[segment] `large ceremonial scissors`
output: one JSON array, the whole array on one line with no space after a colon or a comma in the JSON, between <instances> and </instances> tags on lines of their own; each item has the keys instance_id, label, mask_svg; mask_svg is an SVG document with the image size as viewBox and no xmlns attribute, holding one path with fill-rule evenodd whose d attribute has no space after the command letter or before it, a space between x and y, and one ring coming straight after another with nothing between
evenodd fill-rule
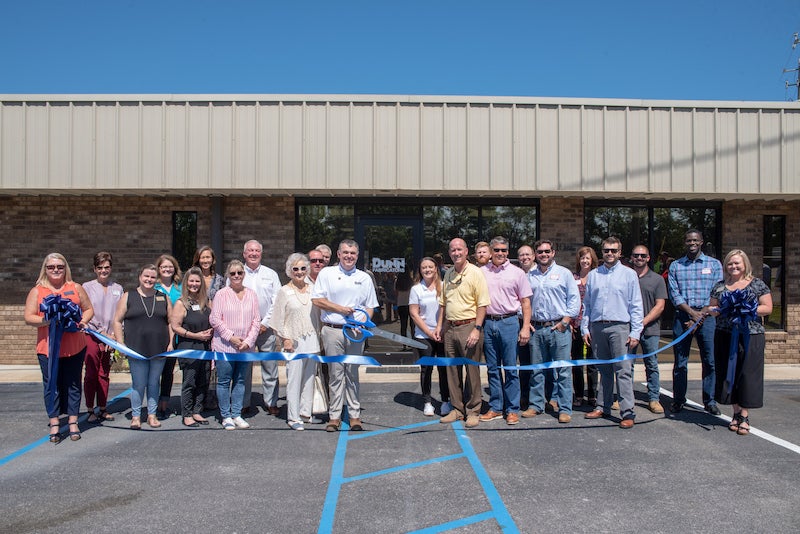
<instances>
[{"instance_id":1,"label":"large ceremonial scissors","mask_svg":"<svg viewBox=\"0 0 800 534\"><path fill-rule=\"evenodd\" d=\"M367 312L362 308L355 308L351 316L345 317L345 323L342 329L346 339L356 343L362 342L366 339L375 335L394 341L401 344L424 350L428 349L428 346L416 340L378 328L371 320Z\"/></svg>"}]
</instances>

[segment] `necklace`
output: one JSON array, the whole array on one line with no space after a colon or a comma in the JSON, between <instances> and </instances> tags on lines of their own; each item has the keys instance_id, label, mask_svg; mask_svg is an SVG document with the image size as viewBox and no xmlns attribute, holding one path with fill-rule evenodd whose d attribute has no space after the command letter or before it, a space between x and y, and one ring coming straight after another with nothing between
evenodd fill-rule
<instances>
[{"instance_id":1,"label":"necklace","mask_svg":"<svg viewBox=\"0 0 800 534\"><path fill-rule=\"evenodd\" d=\"M307 291L303 291L298 289L293 283L292 286L295 295L299 302L305 307L310 301L310 296ZM300 295L305 294L306 296L305 300L302 299ZM305 289L309 286L305 285L303 289Z\"/></svg>"},{"instance_id":2,"label":"necklace","mask_svg":"<svg viewBox=\"0 0 800 534\"><path fill-rule=\"evenodd\" d=\"M155 298L155 293L153 296L153 304L151 309L149 313L148 313L144 300L144 298L141 292L137 291L139 293L140 299L144 309L145 313L148 318L152 318L154 314L155 308L156 299Z\"/></svg>"}]
</instances>

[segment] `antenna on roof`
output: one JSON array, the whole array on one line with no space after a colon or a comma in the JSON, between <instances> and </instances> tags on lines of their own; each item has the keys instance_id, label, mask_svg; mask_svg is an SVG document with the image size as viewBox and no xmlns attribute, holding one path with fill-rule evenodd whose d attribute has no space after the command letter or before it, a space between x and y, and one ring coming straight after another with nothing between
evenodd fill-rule
<instances>
[{"instance_id":1,"label":"antenna on roof","mask_svg":"<svg viewBox=\"0 0 800 534\"><path fill-rule=\"evenodd\" d=\"M792 69L783 69L783 73L793 72L797 73L795 82L790 84L788 80L785 83L786 90L787 89L792 86L797 87L797 101L800 101L800 58L798 58L798 68ZM800 37L796 31L793 36L792 49L794 51L800 42Z\"/></svg>"}]
</instances>

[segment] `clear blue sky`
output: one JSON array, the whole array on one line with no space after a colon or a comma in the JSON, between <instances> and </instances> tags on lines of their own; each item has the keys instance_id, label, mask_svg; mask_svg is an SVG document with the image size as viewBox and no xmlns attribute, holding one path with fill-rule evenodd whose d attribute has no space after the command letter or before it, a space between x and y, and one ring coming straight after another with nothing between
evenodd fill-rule
<instances>
[{"instance_id":1,"label":"clear blue sky","mask_svg":"<svg viewBox=\"0 0 800 534\"><path fill-rule=\"evenodd\" d=\"M572 1L346 1L126 0L10 0L0 10L0 93L272 93L474 95L658 99L780 101L796 99L796 88L785 89L784 80L795 81L795 74L782 74L783 68L796 68L800 49L791 50L792 34L800 31L800 0L774 0Z\"/></svg>"}]
</instances>

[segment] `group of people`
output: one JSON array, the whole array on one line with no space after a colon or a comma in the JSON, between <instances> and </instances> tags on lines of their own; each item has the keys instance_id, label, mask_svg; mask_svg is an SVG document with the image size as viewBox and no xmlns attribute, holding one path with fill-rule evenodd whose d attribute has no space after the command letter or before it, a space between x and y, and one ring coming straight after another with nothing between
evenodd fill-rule
<instances>
[{"instance_id":1,"label":"group of people","mask_svg":"<svg viewBox=\"0 0 800 534\"><path fill-rule=\"evenodd\" d=\"M764 329L761 318L773 312L769 287L754 275L747 253L738 249L729 252L722 263L702 253L703 235L693 228L685 233L686 254L670 264L666 279L649 268L651 257L647 247L639 244L632 249L628 266L622 262L622 243L611 235L601 245L602 263L592 247L581 247L576 254L574 272L556 263L556 242L546 239L518 248L519 268L508 260L509 244L503 236L476 245L473 265L464 239L456 238L448 246L453 265L443 276L438 302L436 329L427 328L411 304L411 315L421 332L431 337L433 354L466 358L479 362L485 358L490 397L488 410L481 414L482 394L478 366L450 366L441 374L442 424L464 419L466 428L502 418L511 426L553 408L560 423L571 423L573 408L587 402L591 409L583 416L587 419L610 417L612 409L620 410L619 428L628 429L634 426L633 358L617 360L621 356L642 350L647 382L648 410L659 415L665 411L660 401L660 380L657 354L660 341L660 320L669 298L675 309L673 334L682 340L674 345L672 414L682 411L686 402L688 360L692 339L696 337L702 361L702 394L705 411L719 416L718 403L731 404L734 412L729 429L745 436L749 433L749 410L763 406ZM572 359L616 360L606 365L558 366L526 372L513 369L519 364L555 362ZM430 369L423 369L422 385L425 415L435 414L430 401ZM428 288L437 279L423 259L421 287Z\"/></svg>"},{"instance_id":2,"label":"group of people","mask_svg":"<svg viewBox=\"0 0 800 534\"><path fill-rule=\"evenodd\" d=\"M553 407L560 423L570 423L573 407L590 404L586 419L606 418L618 403L621 429L635 426L632 358L603 365L546 368L522 373L513 368L521 364L592 358L606 360L643 349L650 411L662 414L657 356L661 315L668 297L676 309L674 336L693 328L675 347L673 414L686 403L687 365L692 336L697 338L703 364L703 402L708 412L719 415L718 402L733 404L732 432L749 434L749 410L762 406L764 330L759 318L770 314L773 306L767 285L753 276L748 256L741 250L730 251L722 264L702 253L702 233L692 229L685 235L686 255L670 264L667 281L649 269L650 254L643 244L632 249L629 268L621 263L622 243L613 236L602 241L602 264L590 246L578 249L573 271L556 263L556 242L546 239L518 248L519 267L509 261L509 241L501 235L478 245L473 265L466 242L458 237L448 243L452 266L442 272L441 260L428 256L419 261L417 281L408 290L408 309L414 337L426 346L418 356L457 357L486 362L489 391L488 410L484 412L479 366L438 366L441 423L464 420L467 428L502 418L511 426ZM84 328L99 332L145 357L129 359L131 375L131 429L142 428L142 403L146 401L148 426L158 428L168 409L176 358L151 358L162 353L180 349L229 353L274 352L357 356L363 354L364 340L343 335L347 320L360 309L370 318L379 305L371 274L356 267L360 250L355 240L340 241L335 265L329 265L333 251L323 244L306 254L293 252L284 263L288 283L282 285L276 272L262 264L263 245L253 239L243 245L243 260L230 260L223 275L217 273L215 252L205 245L196 251L191 267L183 274L176 259L166 254L139 269L137 288L127 291L112 281L112 254L101 251L94 256L95 279L82 285L73 281L67 260L58 252L47 255L25 305L25 323L38 328L37 353L42 371L52 442L61 442L59 415L68 414L69 439L79 440L81 377L85 362L84 390L89 423L115 419L107 410L111 348ZM249 429L253 361L260 361L264 406L271 415L278 415L278 359L233 357L214 360L177 358L182 373L181 404L182 424L193 429L210 423L202 414L214 392L224 430ZM344 360L324 366L329 396L327 432L340 431L345 404L351 430L362 430L358 365ZM303 430L305 424L322 422L311 412L317 361L305 357L286 362L286 421L292 430ZM49 324L39 305L53 293L76 304L82 312L75 331L61 335L56 384L50 384ZM424 416L436 415L432 394L433 366L421 366L420 379ZM746 321L747 336L738 334L741 322L728 304L731 294L754 305Z\"/></svg>"}]
</instances>

